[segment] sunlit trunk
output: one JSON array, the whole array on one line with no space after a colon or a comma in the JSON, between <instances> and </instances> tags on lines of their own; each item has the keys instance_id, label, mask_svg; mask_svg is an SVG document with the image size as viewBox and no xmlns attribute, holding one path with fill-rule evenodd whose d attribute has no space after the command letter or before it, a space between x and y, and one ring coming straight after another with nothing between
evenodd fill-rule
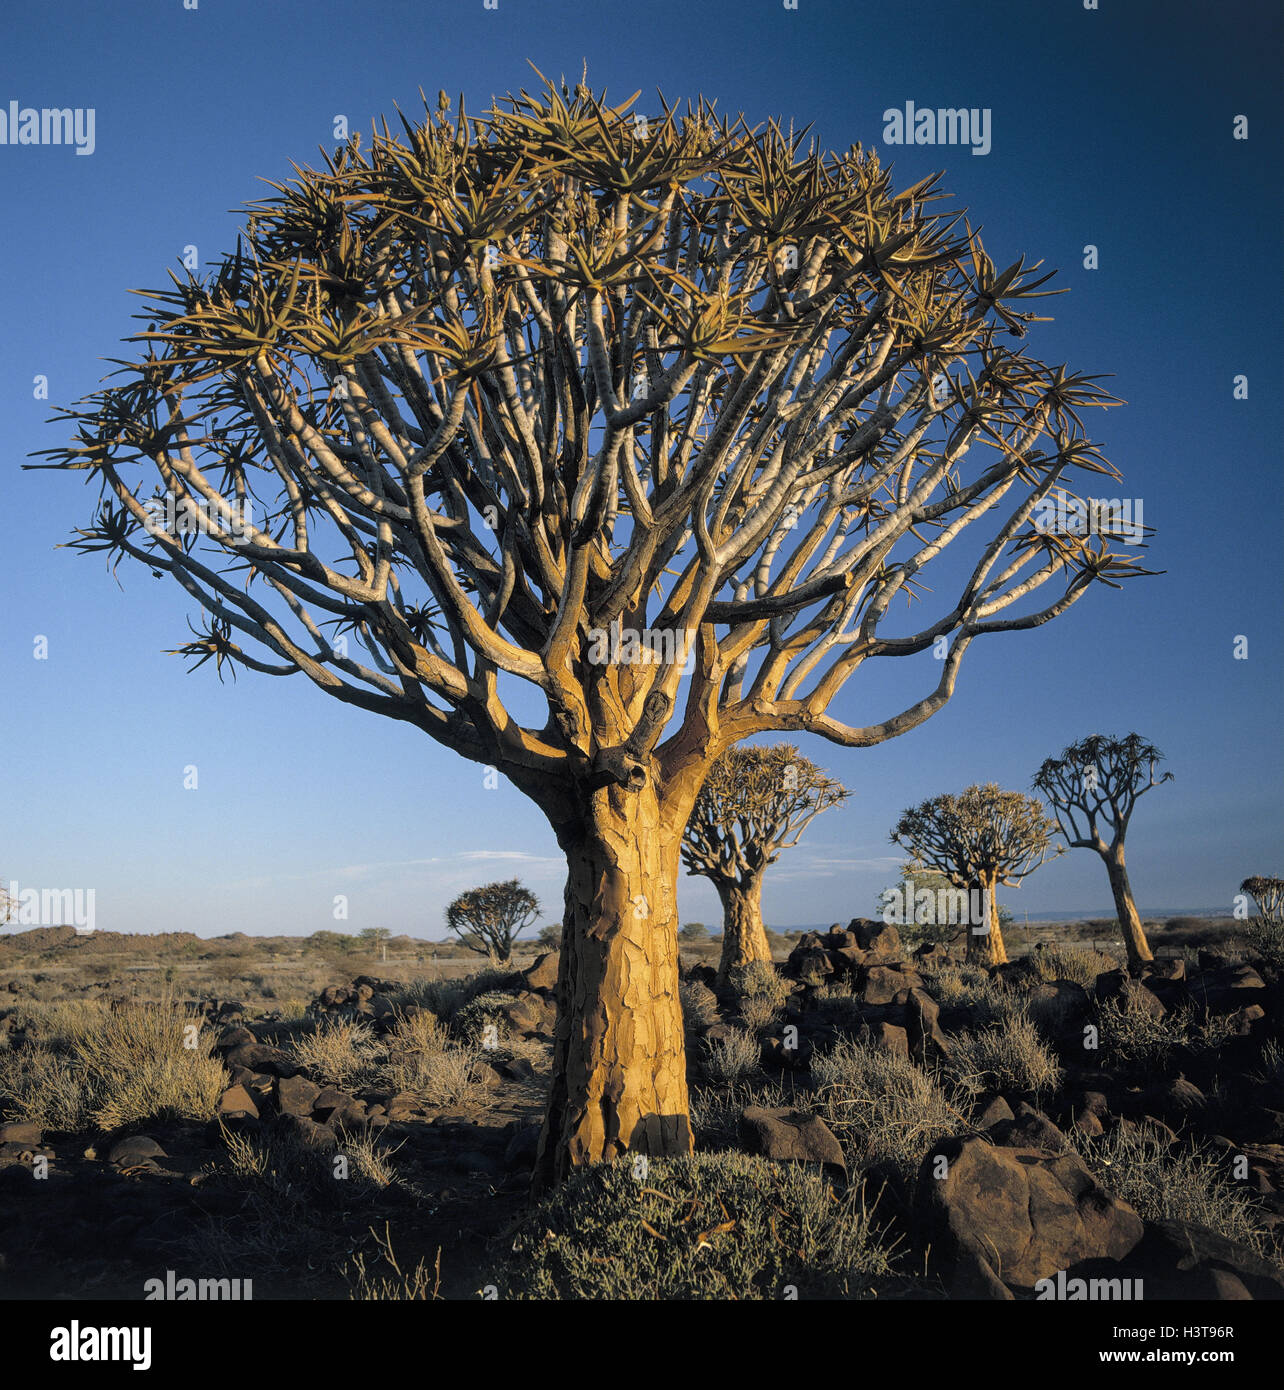
<instances>
[{"instance_id":1,"label":"sunlit trunk","mask_svg":"<svg viewBox=\"0 0 1284 1390\"><path fill-rule=\"evenodd\" d=\"M1138 965L1153 958L1133 897L1125 865L1123 845L1118 845L1104 855L1120 928L1127 952L1129 964Z\"/></svg>"},{"instance_id":2,"label":"sunlit trunk","mask_svg":"<svg viewBox=\"0 0 1284 1390\"><path fill-rule=\"evenodd\" d=\"M995 879L991 876L983 876L978 885L982 893L987 913L987 931L977 932L971 923L968 931L966 957L968 963L984 967L1006 963L1008 959L1000 926Z\"/></svg>"},{"instance_id":3,"label":"sunlit trunk","mask_svg":"<svg viewBox=\"0 0 1284 1390\"><path fill-rule=\"evenodd\" d=\"M726 984L731 970L756 962L773 960L761 913L762 873L751 875L745 882L728 879L715 879L714 883L722 903L724 920L722 949L718 973L718 984Z\"/></svg>"},{"instance_id":4,"label":"sunlit trunk","mask_svg":"<svg viewBox=\"0 0 1284 1390\"><path fill-rule=\"evenodd\" d=\"M677 1156L691 1152L683 1023L679 995L676 893L682 825L670 825L663 817L655 789L650 783L637 792L616 786L588 793L588 815L575 842L562 841L568 860L551 1091L536 1169L537 1189L564 1180L571 1168L632 1152Z\"/></svg>"}]
</instances>

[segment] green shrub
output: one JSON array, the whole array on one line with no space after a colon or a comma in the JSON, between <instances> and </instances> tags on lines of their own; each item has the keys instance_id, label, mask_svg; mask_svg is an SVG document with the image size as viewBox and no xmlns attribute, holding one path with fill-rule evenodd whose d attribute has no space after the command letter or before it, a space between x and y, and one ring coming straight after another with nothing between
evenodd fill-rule
<instances>
[{"instance_id":1,"label":"green shrub","mask_svg":"<svg viewBox=\"0 0 1284 1390\"><path fill-rule=\"evenodd\" d=\"M512 1243L511 1254L496 1280L501 1298L599 1300L756 1300L804 1297L857 1299L873 1296L880 1282L893 1277L892 1249L881 1240L858 1189L839 1195L816 1170L736 1153L650 1160L640 1172L631 1157L581 1169L527 1218Z\"/></svg>"}]
</instances>

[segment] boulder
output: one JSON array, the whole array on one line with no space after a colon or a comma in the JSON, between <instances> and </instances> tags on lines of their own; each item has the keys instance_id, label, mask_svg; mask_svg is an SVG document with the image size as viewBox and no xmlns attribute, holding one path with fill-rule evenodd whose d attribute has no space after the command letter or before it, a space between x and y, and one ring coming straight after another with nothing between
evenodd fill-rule
<instances>
[{"instance_id":1,"label":"boulder","mask_svg":"<svg viewBox=\"0 0 1284 1390\"><path fill-rule=\"evenodd\" d=\"M116 1142L109 1151L108 1161L111 1165L119 1167L132 1167L153 1160L167 1157L166 1152L159 1142L147 1135L137 1135L124 1138Z\"/></svg>"},{"instance_id":2,"label":"boulder","mask_svg":"<svg viewBox=\"0 0 1284 1390\"><path fill-rule=\"evenodd\" d=\"M988 1128L989 1136L994 1143L1007 1147L1038 1149L1051 1153L1060 1153L1068 1147L1065 1135L1045 1114L1022 1101L1011 1119L998 1121Z\"/></svg>"},{"instance_id":3,"label":"boulder","mask_svg":"<svg viewBox=\"0 0 1284 1390\"><path fill-rule=\"evenodd\" d=\"M984 1260L1007 1287L1028 1292L1039 1281L1086 1259L1122 1260L1140 1243L1144 1224L1132 1207L1103 1191L1076 1153L1051 1156L1038 1149L997 1147L984 1138L972 1137L944 1141L926 1157L920 1176L920 1199L933 1248L955 1268L961 1251ZM946 1160L945 1176L938 1176L940 1159Z\"/></svg>"},{"instance_id":4,"label":"boulder","mask_svg":"<svg viewBox=\"0 0 1284 1390\"><path fill-rule=\"evenodd\" d=\"M802 1111L786 1108L770 1108L753 1106L744 1110L740 1120L740 1134L746 1150L774 1160L814 1163L846 1173L845 1157L837 1140L821 1118Z\"/></svg>"},{"instance_id":5,"label":"boulder","mask_svg":"<svg viewBox=\"0 0 1284 1390\"><path fill-rule=\"evenodd\" d=\"M309 1118L287 1114L281 1117L282 1128L303 1146L324 1152L333 1151L337 1148L338 1141L334 1131Z\"/></svg>"},{"instance_id":6,"label":"boulder","mask_svg":"<svg viewBox=\"0 0 1284 1390\"><path fill-rule=\"evenodd\" d=\"M1284 1276L1279 1267L1246 1246L1214 1230L1184 1220L1170 1219L1146 1222L1145 1235L1128 1260L1129 1271L1143 1279L1146 1299L1284 1299Z\"/></svg>"},{"instance_id":7,"label":"boulder","mask_svg":"<svg viewBox=\"0 0 1284 1390\"><path fill-rule=\"evenodd\" d=\"M524 992L500 1009L499 1013L515 1031L523 1036L551 1036L555 1025L556 1015L555 1006L541 995L534 992Z\"/></svg>"},{"instance_id":8,"label":"boulder","mask_svg":"<svg viewBox=\"0 0 1284 1390\"><path fill-rule=\"evenodd\" d=\"M26 1121L11 1121L0 1123L0 1144L11 1143L40 1146L43 1136L41 1125Z\"/></svg>"},{"instance_id":9,"label":"boulder","mask_svg":"<svg viewBox=\"0 0 1284 1390\"><path fill-rule=\"evenodd\" d=\"M218 1103L217 1112L220 1116L227 1117L235 1116L240 1117L259 1118L259 1109L247 1088L240 1084L235 1084L224 1091Z\"/></svg>"},{"instance_id":10,"label":"boulder","mask_svg":"<svg viewBox=\"0 0 1284 1390\"><path fill-rule=\"evenodd\" d=\"M222 1030L215 1045L217 1050L226 1052L243 1046L257 1044L256 1036L245 1026L232 1026Z\"/></svg>"},{"instance_id":11,"label":"boulder","mask_svg":"<svg viewBox=\"0 0 1284 1390\"><path fill-rule=\"evenodd\" d=\"M862 1040L867 1045L896 1057L900 1057L908 1061L910 1057L909 1040L907 1030L887 1021L880 1021L862 1026Z\"/></svg>"},{"instance_id":12,"label":"boulder","mask_svg":"<svg viewBox=\"0 0 1284 1390\"><path fill-rule=\"evenodd\" d=\"M523 974L527 990L542 994L552 994L556 988L561 953L554 951L540 955Z\"/></svg>"},{"instance_id":13,"label":"boulder","mask_svg":"<svg viewBox=\"0 0 1284 1390\"><path fill-rule=\"evenodd\" d=\"M504 1154L504 1163L509 1172L531 1170L534 1166L537 1154L541 1127L539 1123L523 1124L516 1128L508 1142Z\"/></svg>"},{"instance_id":14,"label":"boulder","mask_svg":"<svg viewBox=\"0 0 1284 1390\"><path fill-rule=\"evenodd\" d=\"M923 989L924 980L916 971L885 965L875 965L867 968L862 988L862 997L868 1005L884 1005L894 1003L903 992L907 998L911 989Z\"/></svg>"},{"instance_id":15,"label":"boulder","mask_svg":"<svg viewBox=\"0 0 1284 1390\"><path fill-rule=\"evenodd\" d=\"M1244 963L1205 971L1191 980L1189 987L1191 996L1195 1003L1214 1014L1230 1014L1250 1005L1264 1005L1267 997L1266 986L1260 975L1251 967Z\"/></svg>"},{"instance_id":16,"label":"boulder","mask_svg":"<svg viewBox=\"0 0 1284 1390\"><path fill-rule=\"evenodd\" d=\"M911 1057L922 1065L933 1059L951 1060L952 1050L947 1038L939 1024L940 1007L936 1000L922 988L912 987L906 1002L906 1025Z\"/></svg>"},{"instance_id":17,"label":"boulder","mask_svg":"<svg viewBox=\"0 0 1284 1390\"><path fill-rule=\"evenodd\" d=\"M306 1117L311 1115L317 1098L321 1092L320 1087L301 1075L276 1079L274 1087L274 1098L279 1112L293 1114Z\"/></svg>"},{"instance_id":18,"label":"boulder","mask_svg":"<svg viewBox=\"0 0 1284 1390\"><path fill-rule=\"evenodd\" d=\"M871 963L903 959L904 947L898 931L895 925L870 919L853 919L848 928L848 933L854 933L857 946L866 953Z\"/></svg>"},{"instance_id":19,"label":"boulder","mask_svg":"<svg viewBox=\"0 0 1284 1390\"><path fill-rule=\"evenodd\" d=\"M229 1067L241 1066L253 1071L266 1073L282 1078L295 1076L300 1069L298 1064L289 1054L278 1048L258 1043L247 1043L232 1048L226 1055L225 1060Z\"/></svg>"}]
</instances>

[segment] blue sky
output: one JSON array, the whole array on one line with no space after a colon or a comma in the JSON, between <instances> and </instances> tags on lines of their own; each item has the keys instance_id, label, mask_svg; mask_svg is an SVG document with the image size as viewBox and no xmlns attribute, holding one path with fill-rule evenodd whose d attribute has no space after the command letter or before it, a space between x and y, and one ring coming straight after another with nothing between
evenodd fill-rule
<instances>
[{"instance_id":1,"label":"blue sky","mask_svg":"<svg viewBox=\"0 0 1284 1390\"><path fill-rule=\"evenodd\" d=\"M114 7L54 0L11 25L0 59L0 105L94 108L95 150L0 144L6 254L3 260L0 636L6 793L0 808L0 877L25 885L94 888L99 928L294 933L371 926L438 936L446 902L472 884L518 874L560 916L561 858L540 813L505 783L486 791L482 773L413 730L337 704L305 682L243 675L233 686L162 653L185 640L189 603L176 585L54 548L91 515L92 494L77 475L21 472L27 452L65 442L51 409L93 390L141 307L130 288L159 286L189 244L208 263L233 243L237 206L330 145L337 114L359 129L444 87L476 111L543 72L588 77L615 98L715 96L724 111L812 123L825 146L875 145L905 185L940 167L1001 267L1021 253L1058 269L1054 324L1035 325L1028 348L1043 360L1106 373L1127 407L1092 416L1092 428L1157 532L1146 563L1166 574L1093 594L1045 629L978 640L966 658L954 701L919 730L869 751L805 740L801 750L854 788L849 806L821 818L767 878L765 916L776 927L867 916L896 859L887 831L906 805L981 780L1024 789L1041 759L1088 732L1137 730L1165 750L1176 779L1142 802L1129 837L1129 863L1142 909L1227 905L1242 877L1281 870L1281 687L1280 14L1277 4L1100 3L921 3L896 11L860 0L729 0L569 3L551 0L351 4L139 0ZM991 109L992 149L884 147L883 111L907 103ZM1099 860L1080 850L1043 869L1007 899L1015 910L1106 912L1110 897ZM844 690L838 712L858 722L887 716L895 682L861 675ZM683 918L717 921L717 898L702 880L682 880ZM334 895L349 897L349 921L333 921ZM1248 376L1248 399L1233 399L1235 375ZM1098 247L1099 269L1084 269L1086 245ZM1238 635L1248 637L1248 660L1232 659ZM34 399L35 377L47 377L49 400Z\"/></svg>"}]
</instances>

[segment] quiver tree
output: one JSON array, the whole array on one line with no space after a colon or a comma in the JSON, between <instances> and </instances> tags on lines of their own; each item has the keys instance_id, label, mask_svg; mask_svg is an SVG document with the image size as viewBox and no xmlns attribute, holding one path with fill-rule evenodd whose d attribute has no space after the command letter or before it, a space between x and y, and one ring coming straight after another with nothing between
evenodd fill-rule
<instances>
[{"instance_id":1,"label":"quiver tree","mask_svg":"<svg viewBox=\"0 0 1284 1390\"><path fill-rule=\"evenodd\" d=\"M1125 836L1137 799L1151 788L1172 779L1171 771L1156 777L1156 767L1164 755L1133 732L1121 739L1095 734L1067 747L1058 758L1044 760L1032 784L1051 804L1060 832L1071 848L1089 848L1097 852L1105 863L1129 963L1134 966L1153 958L1132 893L1125 862Z\"/></svg>"},{"instance_id":2,"label":"quiver tree","mask_svg":"<svg viewBox=\"0 0 1284 1390\"><path fill-rule=\"evenodd\" d=\"M818 814L846 800L850 792L791 746L784 744L768 747L741 746L724 752L713 765L699 793L684 836L681 855L689 873L709 877L717 891L725 913L718 981L725 984L732 969L772 958L761 913L762 880L767 866L775 862L782 850L795 846L804 830Z\"/></svg>"},{"instance_id":3,"label":"quiver tree","mask_svg":"<svg viewBox=\"0 0 1284 1390\"><path fill-rule=\"evenodd\" d=\"M447 926L469 948L483 955L493 956L503 964L511 959L514 943L520 932L533 924L541 911L536 896L516 878L468 890L452 901L446 909Z\"/></svg>"},{"instance_id":4,"label":"quiver tree","mask_svg":"<svg viewBox=\"0 0 1284 1390\"><path fill-rule=\"evenodd\" d=\"M940 795L904 812L890 837L909 852L916 863L943 874L954 887L975 895L976 903L967 937L967 960L987 966L1007 962L996 894L997 886L1014 886L1064 848L1051 846L1057 824L1045 815L1037 799L990 784L969 786L960 796Z\"/></svg>"},{"instance_id":5,"label":"quiver tree","mask_svg":"<svg viewBox=\"0 0 1284 1390\"><path fill-rule=\"evenodd\" d=\"M1266 925L1277 928L1284 925L1284 879L1260 876L1254 876L1245 879L1240 886L1240 892L1252 897L1258 909L1259 916Z\"/></svg>"},{"instance_id":6,"label":"quiver tree","mask_svg":"<svg viewBox=\"0 0 1284 1390\"><path fill-rule=\"evenodd\" d=\"M683 1154L691 1148L674 907L682 834L707 771L721 752L756 733L809 732L852 747L873 745L918 726L950 699L965 652L980 635L1037 627L1063 614L1095 584L1141 571L1100 537L1033 526L1032 509L1075 472L1117 475L1085 433L1082 412L1114 401L1092 378L1042 364L1022 348L1043 277L1021 260L999 272L960 213L941 212L934 179L897 192L873 152L821 153L793 131L720 118L705 100L642 119L588 91L551 85L471 118L443 97L425 120L350 143L248 207L244 240L209 273L155 293L140 352L119 380L64 414L76 436L44 465L87 471L103 487L99 510L71 544L171 576L207 615L180 650L196 664L305 678L343 702L411 724L462 756L497 769L545 813L568 861L553 1075L537 1180L629 1150ZM862 726L828 712L839 691L867 659L927 654L923 697ZM976 540L947 598L929 565L971 526ZM898 619L892 604L931 595L934 611Z\"/></svg>"}]
</instances>

